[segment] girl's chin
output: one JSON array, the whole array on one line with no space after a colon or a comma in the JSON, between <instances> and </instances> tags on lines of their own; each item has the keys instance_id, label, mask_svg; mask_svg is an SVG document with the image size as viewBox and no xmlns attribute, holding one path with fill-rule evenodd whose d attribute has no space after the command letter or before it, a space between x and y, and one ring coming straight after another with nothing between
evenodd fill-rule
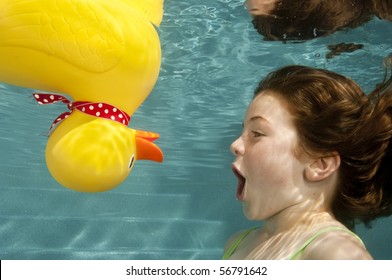
<instances>
[{"instance_id":1,"label":"girl's chin","mask_svg":"<svg viewBox=\"0 0 392 280\"><path fill-rule=\"evenodd\" d=\"M250 212L249 205L247 203L243 203L243 213L245 217L249 220L254 221L252 220L256 220L255 217L254 212L253 214L251 210Z\"/></svg>"},{"instance_id":2,"label":"girl's chin","mask_svg":"<svg viewBox=\"0 0 392 280\"><path fill-rule=\"evenodd\" d=\"M246 218L250 221L263 221L265 217L261 215L258 212L252 211L247 203L243 203L243 213Z\"/></svg>"}]
</instances>

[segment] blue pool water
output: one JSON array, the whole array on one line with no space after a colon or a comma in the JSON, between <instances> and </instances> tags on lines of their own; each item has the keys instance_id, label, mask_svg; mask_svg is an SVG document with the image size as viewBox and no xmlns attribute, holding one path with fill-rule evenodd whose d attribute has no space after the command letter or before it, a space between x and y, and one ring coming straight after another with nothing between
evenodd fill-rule
<instances>
[{"instance_id":1,"label":"blue pool water","mask_svg":"<svg viewBox=\"0 0 392 280\"><path fill-rule=\"evenodd\" d=\"M230 169L233 158L228 146L240 134L243 115L252 95L253 89L260 78L277 67L295 63L327 68L352 77L368 92L383 76L382 58L392 52L392 24L376 19L354 30L336 33L328 37L299 44L287 44L263 41L253 28L248 15L242 4L243 0L192 0L184 1L166 0L164 18L159 31L162 47L162 65L159 79L151 94L133 116L130 127L159 132L161 137L157 142L166 156L162 164L138 161L131 174L123 184L109 192L92 194L74 192L58 185L47 171L44 154L47 139L45 135L54 118L64 111L64 106L39 107L30 96L31 90L0 84L0 259L220 259L226 239L236 231L255 225L243 217L241 205L235 200L236 180ZM392 217L378 220L371 229L358 228L358 232L375 259L392 259ZM346 53L329 60L325 58L328 44L352 42L365 44L363 49L352 53Z\"/></svg>"}]
</instances>

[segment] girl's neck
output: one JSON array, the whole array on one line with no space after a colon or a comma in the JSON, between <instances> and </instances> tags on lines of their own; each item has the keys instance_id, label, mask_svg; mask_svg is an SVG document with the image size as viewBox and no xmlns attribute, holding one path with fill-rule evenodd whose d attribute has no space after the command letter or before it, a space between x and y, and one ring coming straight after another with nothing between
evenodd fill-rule
<instances>
[{"instance_id":1,"label":"girl's neck","mask_svg":"<svg viewBox=\"0 0 392 280\"><path fill-rule=\"evenodd\" d=\"M266 220L263 227L265 232L270 236L300 228L304 230L311 228L316 227L321 224L333 224L338 223L331 212L325 208L323 204L315 204L311 205L308 203L300 203L283 210L271 217Z\"/></svg>"}]
</instances>

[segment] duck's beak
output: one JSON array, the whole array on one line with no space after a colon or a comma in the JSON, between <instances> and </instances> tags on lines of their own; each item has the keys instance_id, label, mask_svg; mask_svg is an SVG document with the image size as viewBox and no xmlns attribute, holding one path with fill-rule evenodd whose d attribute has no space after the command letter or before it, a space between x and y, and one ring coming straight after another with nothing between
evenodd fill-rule
<instances>
[{"instance_id":1,"label":"duck's beak","mask_svg":"<svg viewBox=\"0 0 392 280\"><path fill-rule=\"evenodd\" d=\"M151 142L154 140L158 138L159 136L158 134L154 134L153 138L152 136L149 132L145 132L137 131L136 136L136 159L139 160L149 160L158 162L162 162L163 160L163 153L159 147L153 143ZM148 133L149 138L145 133Z\"/></svg>"}]
</instances>

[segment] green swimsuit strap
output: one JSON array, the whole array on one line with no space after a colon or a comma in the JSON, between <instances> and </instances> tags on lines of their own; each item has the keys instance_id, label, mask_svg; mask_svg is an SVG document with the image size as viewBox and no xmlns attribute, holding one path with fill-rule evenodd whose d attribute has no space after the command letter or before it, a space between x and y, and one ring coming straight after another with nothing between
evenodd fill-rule
<instances>
[{"instance_id":1,"label":"green swimsuit strap","mask_svg":"<svg viewBox=\"0 0 392 280\"><path fill-rule=\"evenodd\" d=\"M289 260L295 260L306 248L306 247L310 244L321 235L327 232L333 231L336 230L344 231L354 236L355 237L365 246L363 242L360 238L359 236L358 236L353 232L345 228L336 226L332 226L323 229L319 231L310 238L295 252L289 257Z\"/></svg>"},{"instance_id":2,"label":"green swimsuit strap","mask_svg":"<svg viewBox=\"0 0 392 280\"><path fill-rule=\"evenodd\" d=\"M226 251L222 258L222 260L226 260L230 258L231 254L232 255L239 245L248 234L255 230L259 228L260 227L254 227L256 228L252 228L245 231L236 239Z\"/></svg>"}]
</instances>

